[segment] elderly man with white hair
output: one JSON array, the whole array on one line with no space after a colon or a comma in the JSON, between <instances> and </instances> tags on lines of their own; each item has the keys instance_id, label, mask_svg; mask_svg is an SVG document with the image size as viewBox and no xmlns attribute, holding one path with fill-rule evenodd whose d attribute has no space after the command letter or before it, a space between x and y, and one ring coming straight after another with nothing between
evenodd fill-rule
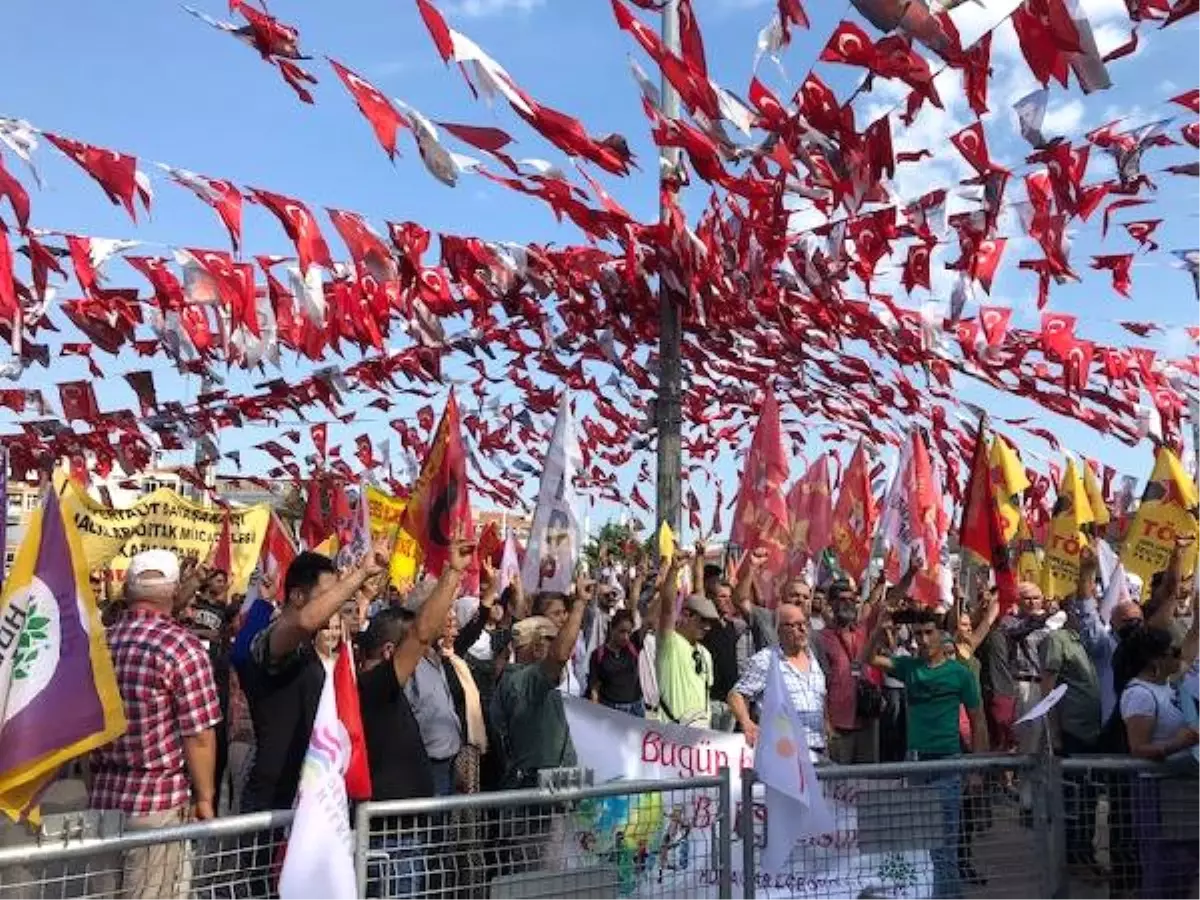
<instances>
[{"instance_id":1,"label":"elderly man with white hair","mask_svg":"<svg viewBox=\"0 0 1200 900\"><path fill-rule=\"evenodd\" d=\"M125 735L92 753L90 799L91 808L125 812L127 830L151 829L214 816L216 741L214 729L220 720L218 696L209 657L199 639L172 617L180 596L180 565L174 552L153 549L133 556L125 576L125 609L108 630L107 638L128 725ZM159 844L131 851L125 856L122 895L133 898L187 896L184 845L180 844Z\"/></svg>"}]
</instances>

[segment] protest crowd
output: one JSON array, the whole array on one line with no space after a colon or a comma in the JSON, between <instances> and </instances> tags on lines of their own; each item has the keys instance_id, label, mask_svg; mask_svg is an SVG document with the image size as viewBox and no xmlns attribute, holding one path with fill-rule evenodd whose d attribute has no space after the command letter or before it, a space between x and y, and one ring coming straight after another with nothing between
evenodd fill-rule
<instances>
[{"instance_id":1,"label":"protest crowd","mask_svg":"<svg viewBox=\"0 0 1200 900\"><path fill-rule=\"evenodd\" d=\"M1082 550L1075 587L1051 601L1034 581L1016 583L1005 557L994 575L977 566L969 593L954 584L948 603L922 601L915 583L929 567L919 548L893 583L894 557L860 583L818 544L799 570L772 575L769 546L712 556L702 541L684 551L665 528L655 540L598 545L591 567L575 553L533 560L531 591L523 584L517 543L510 537L483 550L459 523L445 545L429 544L442 569L399 591L388 576L395 534L379 534L357 557L291 550L276 580L258 570L247 597L231 594L231 573L166 550L143 551L130 560L121 592L103 599L107 638L127 724L124 735L89 754L86 767L92 808L122 811L134 829L293 807L325 682L334 678L340 712L350 690L362 753L345 776L354 800L426 798L535 787L541 774L577 765L562 698L578 697L626 715L702 729L741 732L754 748L767 674L774 658L817 765L953 759L967 753L1039 753L1048 734L1055 755L1124 754L1195 770L1196 727L1185 720L1176 687L1198 658L1193 576L1183 577L1195 535L1176 537L1166 567L1143 585L1124 572L1117 603L1101 581L1096 552ZM1139 859L1140 813L1130 793L1109 792L1107 867L1095 857L1097 790L1085 784L1074 797L1066 848L1074 875L1108 883L1116 895L1184 895L1195 886L1196 847L1145 846L1155 859ZM945 845L932 853L937 896L960 896L964 886L987 883L972 855L972 838L994 804L1010 804L1028 821L1033 803L1027 782L952 775L934 779L945 809ZM125 871L139 897L164 894L172 860L149 854ZM1017 721L1060 685L1066 688L1047 720ZM433 880L416 875L388 883L400 895L420 896ZM566 591L537 589L564 562L570 565ZM255 859L263 891L269 891L271 859ZM421 856L420 842L384 848L394 855ZM509 862L499 853L486 864L501 872Z\"/></svg>"}]
</instances>

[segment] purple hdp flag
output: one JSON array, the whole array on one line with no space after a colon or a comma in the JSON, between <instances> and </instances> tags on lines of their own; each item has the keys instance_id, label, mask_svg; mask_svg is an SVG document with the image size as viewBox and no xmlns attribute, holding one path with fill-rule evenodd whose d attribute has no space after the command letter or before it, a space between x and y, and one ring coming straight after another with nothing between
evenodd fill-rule
<instances>
[{"instance_id":1,"label":"purple hdp flag","mask_svg":"<svg viewBox=\"0 0 1200 900\"><path fill-rule=\"evenodd\" d=\"M8 451L6 447L0 447L0 549L6 552L7 548L8 491ZM6 571L0 567L0 586L2 586Z\"/></svg>"},{"instance_id":2,"label":"purple hdp flag","mask_svg":"<svg viewBox=\"0 0 1200 900\"><path fill-rule=\"evenodd\" d=\"M104 684L96 671L93 637L97 637L103 653L103 634L91 635L88 628L99 630L99 621L84 622L86 611L95 609L82 560L76 564L55 491L49 490L39 519L34 519L9 576L8 589L0 608L0 788L4 788L6 776L49 754L60 760L55 767L95 745L95 738L108 732L111 724L107 701L115 688L110 664L105 658ZM27 545L36 540L36 553Z\"/></svg>"}]
</instances>

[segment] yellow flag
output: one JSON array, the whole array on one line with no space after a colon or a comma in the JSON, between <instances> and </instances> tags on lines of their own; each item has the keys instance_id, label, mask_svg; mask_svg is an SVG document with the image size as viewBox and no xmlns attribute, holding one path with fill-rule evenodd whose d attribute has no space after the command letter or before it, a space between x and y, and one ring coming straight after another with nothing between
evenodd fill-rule
<instances>
[{"instance_id":1,"label":"yellow flag","mask_svg":"<svg viewBox=\"0 0 1200 900\"><path fill-rule=\"evenodd\" d=\"M1083 472L1083 484L1097 528L1101 528L1108 525L1110 521L1109 511L1104 500L1101 486L1091 466L1085 462L1082 466Z\"/></svg>"},{"instance_id":2,"label":"yellow flag","mask_svg":"<svg viewBox=\"0 0 1200 900\"><path fill-rule=\"evenodd\" d=\"M1120 559L1127 571L1137 574L1148 587L1143 596L1148 596L1150 583L1154 574L1166 569L1178 534L1198 537L1197 514L1198 498L1196 484L1187 474L1178 458L1169 448L1159 447L1153 470L1125 539ZM1183 576L1187 577L1195 571L1198 543L1192 543L1183 562Z\"/></svg>"},{"instance_id":3,"label":"yellow flag","mask_svg":"<svg viewBox=\"0 0 1200 900\"><path fill-rule=\"evenodd\" d=\"M327 556L332 559L336 557L340 549L340 543L336 534L332 534L314 548L313 552Z\"/></svg>"},{"instance_id":4,"label":"yellow flag","mask_svg":"<svg viewBox=\"0 0 1200 900\"><path fill-rule=\"evenodd\" d=\"M1074 596L1078 583L1081 551L1090 544L1082 527L1093 522L1094 518L1083 483L1073 460L1068 459L1058 494L1049 528L1049 535L1043 562L1041 588L1047 599L1062 600Z\"/></svg>"},{"instance_id":5,"label":"yellow flag","mask_svg":"<svg viewBox=\"0 0 1200 900\"><path fill-rule=\"evenodd\" d=\"M669 524L664 520L661 524L658 534L658 544L660 559L666 562L670 562L673 558L675 554L675 536Z\"/></svg>"},{"instance_id":6,"label":"yellow flag","mask_svg":"<svg viewBox=\"0 0 1200 900\"><path fill-rule=\"evenodd\" d=\"M1023 518L1021 499L1024 492L1030 485L1023 465L1015 450L998 434L993 439L989 454L989 462L994 493L1002 521L1005 542L1011 542L1016 535Z\"/></svg>"},{"instance_id":7,"label":"yellow flag","mask_svg":"<svg viewBox=\"0 0 1200 900\"><path fill-rule=\"evenodd\" d=\"M1017 554L1017 568L1019 581L1037 584L1040 580L1042 564L1041 555L1024 516L1020 515L1015 541L1015 546Z\"/></svg>"},{"instance_id":8,"label":"yellow flag","mask_svg":"<svg viewBox=\"0 0 1200 900\"><path fill-rule=\"evenodd\" d=\"M393 585L401 590L407 590L414 582L420 563L420 549L414 538L401 527L407 502L397 498L370 484L367 488L372 538L384 535L396 538L389 569L390 579Z\"/></svg>"}]
</instances>

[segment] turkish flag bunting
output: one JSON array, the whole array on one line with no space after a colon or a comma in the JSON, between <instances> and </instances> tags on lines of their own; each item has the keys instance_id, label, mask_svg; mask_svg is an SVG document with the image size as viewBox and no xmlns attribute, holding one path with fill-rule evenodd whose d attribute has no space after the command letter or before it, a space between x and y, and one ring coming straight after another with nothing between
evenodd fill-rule
<instances>
[{"instance_id":1,"label":"turkish flag bunting","mask_svg":"<svg viewBox=\"0 0 1200 900\"><path fill-rule=\"evenodd\" d=\"M993 169L983 127L981 122L977 121L950 136L949 140L960 152L966 161L981 175L985 175Z\"/></svg>"},{"instance_id":2,"label":"turkish flag bunting","mask_svg":"<svg viewBox=\"0 0 1200 900\"><path fill-rule=\"evenodd\" d=\"M333 269L332 258L313 214L302 202L290 197L251 187L248 194L275 215L294 244L299 258L301 272L306 273L311 265L316 264L328 269Z\"/></svg>"},{"instance_id":3,"label":"turkish flag bunting","mask_svg":"<svg viewBox=\"0 0 1200 900\"><path fill-rule=\"evenodd\" d=\"M63 383L58 385L64 418L68 422L77 419L90 423L96 421L99 416L99 410L91 381L75 381Z\"/></svg>"},{"instance_id":4,"label":"turkish flag bunting","mask_svg":"<svg viewBox=\"0 0 1200 900\"><path fill-rule=\"evenodd\" d=\"M331 65L343 83L352 95L362 115L368 120L379 142L391 158L395 159L396 149L396 132L399 127L407 123L388 98L373 85L345 66L332 58L328 58Z\"/></svg>"},{"instance_id":5,"label":"turkish flag bunting","mask_svg":"<svg viewBox=\"0 0 1200 900\"><path fill-rule=\"evenodd\" d=\"M112 203L124 206L131 217L136 221L134 197L138 189L136 178L136 157L46 132L45 137L82 168L99 183Z\"/></svg>"}]
</instances>

